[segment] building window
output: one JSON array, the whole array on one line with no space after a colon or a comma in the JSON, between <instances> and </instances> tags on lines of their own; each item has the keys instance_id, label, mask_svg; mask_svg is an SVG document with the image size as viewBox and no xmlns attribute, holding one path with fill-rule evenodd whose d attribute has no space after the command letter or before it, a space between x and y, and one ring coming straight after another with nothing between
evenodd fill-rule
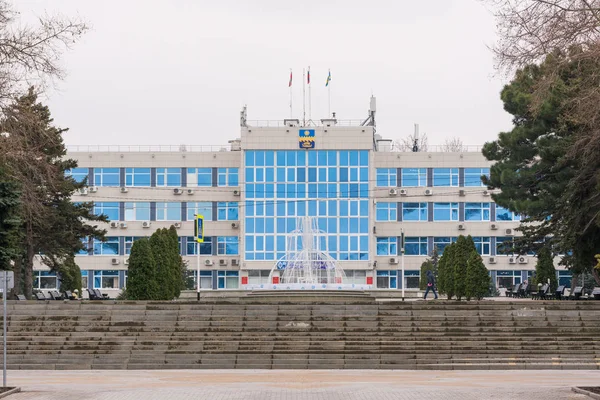
<instances>
[{"instance_id":1,"label":"building window","mask_svg":"<svg viewBox=\"0 0 600 400\"><path fill-rule=\"evenodd\" d=\"M34 271L34 277L33 288L39 290L48 290L57 289L58 282L56 272L50 271Z\"/></svg>"},{"instance_id":2,"label":"building window","mask_svg":"<svg viewBox=\"0 0 600 400\"><path fill-rule=\"evenodd\" d=\"M94 185L104 187L116 187L120 186L120 168L94 168Z\"/></svg>"},{"instance_id":3,"label":"building window","mask_svg":"<svg viewBox=\"0 0 600 400\"><path fill-rule=\"evenodd\" d=\"M200 187L208 187L212 186L212 168L187 168L187 187L193 187L195 186Z\"/></svg>"},{"instance_id":4,"label":"building window","mask_svg":"<svg viewBox=\"0 0 600 400\"><path fill-rule=\"evenodd\" d=\"M87 179L88 178L89 170L88 168L74 168L65 172L65 175L68 176L72 177L75 181L80 183Z\"/></svg>"},{"instance_id":5,"label":"building window","mask_svg":"<svg viewBox=\"0 0 600 400\"><path fill-rule=\"evenodd\" d=\"M376 171L377 187L397 187L397 168L377 168Z\"/></svg>"},{"instance_id":6,"label":"building window","mask_svg":"<svg viewBox=\"0 0 600 400\"><path fill-rule=\"evenodd\" d=\"M402 168L402 187L423 187L427 186L427 168Z\"/></svg>"},{"instance_id":7,"label":"building window","mask_svg":"<svg viewBox=\"0 0 600 400\"><path fill-rule=\"evenodd\" d=\"M125 185L131 187L151 187L151 168L125 168Z\"/></svg>"},{"instance_id":8,"label":"building window","mask_svg":"<svg viewBox=\"0 0 600 400\"><path fill-rule=\"evenodd\" d=\"M402 213L402 217L403 221L428 221L428 212L427 203L423 202L424 203L403 203Z\"/></svg>"},{"instance_id":9,"label":"building window","mask_svg":"<svg viewBox=\"0 0 600 400\"><path fill-rule=\"evenodd\" d=\"M99 216L104 214L108 219L110 221L119 221L119 202L94 202L94 214Z\"/></svg>"},{"instance_id":10,"label":"building window","mask_svg":"<svg viewBox=\"0 0 600 400\"><path fill-rule=\"evenodd\" d=\"M93 272L94 278L94 289L119 289L119 271L115 270L101 270Z\"/></svg>"},{"instance_id":11,"label":"building window","mask_svg":"<svg viewBox=\"0 0 600 400\"><path fill-rule=\"evenodd\" d=\"M106 241L102 242L98 240L94 240L93 249L93 255L119 255L119 237L106 237Z\"/></svg>"},{"instance_id":12,"label":"building window","mask_svg":"<svg viewBox=\"0 0 600 400\"><path fill-rule=\"evenodd\" d=\"M521 219L521 215L519 214L514 213L507 209L496 205L496 221L520 221Z\"/></svg>"},{"instance_id":13,"label":"building window","mask_svg":"<svg viewBox=\"0 0 600 400\"><path fill-rule=\"evenodd\" d=\"M239 289L239 271L218 271L218 278L217 282L218 284L218 289Z\"/></svg>"},{"instance_id":14,"label":"building window","mask_svg":"<svg viewBox=\"0 0 600 400\"><path fill-rule=\"evenodd\" d=\"M464 173L464 181L465 179L464 186L467 187L483 187L487 186L483 184L481 178L483 175L489 178L490 174L490 168L465 168Z\"/></svg>"},{"instance_id":15,"label":"building window","mask_svg":"<svg viewBox=\"0 0 600 400\"><path fill-rule=\"evenodd\" d=\"M465 203L465 221L490 221L490 203Z\"/></svg>"},{"instance_id":16,"label":"building window","mask_svg":"<svg viewBox=\"0 0 600 400\"><path fill-rule=\"evenodd\" d=\"M473 240L478 253L483 256L488 255L490 255L490 248L491 246L490 237L472 237Z\"/></svg>"},{"instance_id":17,"label":"building window","mask_svg":"<svg viewBox=\"0 0 600 400\"><path fill-rule=\"evenodd\" d=\"M376 271L377 276L376 283L378 289L397 289L397 270L392 270L390 271Z\"/></svg>"},{"instance_id":18,"label":"building window","mask_svg":"<svg viewBox=\"0 0 600 400\"><path fill-rule=\"evenodd\" d=\"M217 255L239 255L239 238L236 236L219 236L217 239Z\"/></svg>"},{"instance_id":19,"label":"building window","mask_svg":"<svg viewBox=\"0 0 600 400\"><path fill-rule=\"evenodd\" d=\"M181 221L181 203L175 202L156 202L156 221Z\"/></svg>"},{"instance_id":20,"label":"building window","mask_svg":"<svg viewBox=\"0 0 600 400\"><path fill-rule=\"evenodd\" d=\"M82 248L77 251L76 255L79 256L87 256L89 253L89 238L87 237L83 237L85 238L80 238L80 241L82 245Z\"/></svg>"},{"instance_id":21,"label":"building window","mask_svg":"<svg viewBox=\"0 0 600 400\"><path fill-rule=\"evenodd\" d=\"M212 202L187 202L187 220L192 222L195 218L195 215L202 215L205 221L212 221Z\"/></svg>"},{"instance_id":22,"label":"building window","mask_svg":"<svg viewBox=\"0 0 600 400\"><path fill-rule=\"evenodd\" d=\"M496 254L499 255L506 255L513 254L512 248L513 242L513 238L509 237L496 237Z\"/></svg>"},{"instance_id":23,"label":"building window","mask_svg":"<svg viewBox=\"0 0 600 400\"><path fill-rule=\"evenodd\" d=\"M433 168L433 186L446 187L459 187L459 172L458 168Z\"/></svg>"},{"instance_id":24,"label":"building window","mask_svg":"<svg viewBox=\"0 0 600 400\"><path fill-rule=\"evenodd\" d=\"M389 221L397 221L397 203L385 202L378 202L376 205L376 221L386 222Z\"/></svg>"},{"instance_id":25,"label":"building window","mask_svg":"<svg viewBox=\"0 0 600 400\"><path fill-rule=\"evenodd\" d=\"M427 237L405 237L405 244L404 242L405 250L405 255L413 255L424 256L428 255L428 248Z\"/></svg>"},{"instance_id":26,"label":"building window","mask_svg":"<svg viewBox=\"0 0 600 400\"><path fill-rule=\"evenodd\" d=\"M394 256L398 254L397 247L397 237L377 237L377 256Z\"/></svg>"},{"instance_id":27,"label":"building window","mask_svg":"<svg viewBox=\"0 0 600 400\"><path fill-rule=\"evenodd\" d=\"M239 186L238 174L238 168L218 168L218 186Z\"/></svg>"},{"instance_id":28,"label":"building window","mask_svg":"<svg viewBox=\"0 0 600 400\"><path fill-rule=\"evenodd\" d=\"M238 213L238 202L217 202L217 221L235 221L239 220Z\"/></svg>"},{"instance_id":29,"label":"building window","mask_svg":"<svg viewBox=\"0 0 600 400\"><path fill-rule=\"evenodd\" d=\"M212 237L205 237L203 242L199 243L200 247L200 255L212 255ZM187 255L197 255L197 245L198 245L193 236L189 236L187 239Z\"/></svg>"},{"instance_id":30,"label":"building window","mask_svg":"<svg viewBox=\"0 0 600 400\"><path fill-rule=\"evenodd\" d=\"M434 241L433 242L434 248L437 248L438 253L441 257L446 247L452 243L454 243L457 241L457 237L433 237Z\"/></svg>"},{"instance_id":31,"label":"building window","mask_svg":"<svg viewBox=\"0 0 600 400\"><path fill-rule=\"evenodd\" d=\"M259 285L270 284L269 280L270 270L249 270L248 273L248 284L253 285Z\"/></svg>"},{"instance_id":32,"label":"building window","mask_svg":"<svg viewBox=\"0 0 600 400\"><path fill-rule=\"evenodd\" d=\"M563 285L567 287L571 287L572 273L573 272L567 271L558 271L558 284L559 286Z\"/></svg>"},{"instance_id":33,"label":"building window","mask_svg":"<svg viewBox=\"0 0 600 400\"><path fill-rule=\"evenodd\" d=\"M346 270L345 272L345 276L344 283L347 284L363 285L366 284L366 271L364 270Z\"/></svg>"},{"instance_id":34,"label":"building window","mask_svg":"<svg viewBox=\"0 0 600 400\"><path fill-rule=\"evenodd\" d=\"M181 178L181 168L156 168L156 186L163 187L177 187L182 185Z\"/></svg>"},{"instance_id":35,"label":"building window","mask_svg":"<svg viewBox=\"0 0 600 400\"><path fill-rule=\"evenodd\" d=\"M410 289L419 289L420 277L420 271L418 270L406 270L404 276L404 280L405 288Z\"/></svg>"},{"instance_id":36,"label":"building window","mask_svg":"<svg viewBox=\"0 0 600 400\"><path fill-rule=\"evenodd\" d=\"M511 288L515 285L521 283L521 271L502 271L500 270L496 272L496 286L499 288Z\"/></svg>"},{"instance_id":37,"label":"building window","mask_svg":"<svg viewBox=\"0 0 600 400\"><path fill-rule=\"evenodd\" d=\"M143 237L136 237L128 236L130 237L125 237L125 255L130 255L131 253L131 249L133 245L134 242L142 238Z\"/></svg>"},{"instance_id":38,"label":"building window","mask_svg":"<svg viewBox=\"0 0 600 400\"><path fill-rule=\"evenodd\" d=\"M125 205L125 221L146 221L150 220L150 202L126 202Z\"/></svg>"},{"instance_id":39,"label":"building window","mask_svg":"<svg viewBox=\"0 0 600 400\"><path fill-rule=\"evenodd\" d=\"M458 203L433 203L433 221L458 221L459 217L459 208Z\"/></svg>"},{"instance_id":40,"label":"building window","mask_svg":"<svg viewBox=\"0 0 600 400\"><path fill-rule=\"evenodd\" d=\"M83 270L81 271L82 283L82 291L88 288L88 272L87 270ZM79 294L79 295L81 299L82 293Z\"/></svg>"}]
</instances>

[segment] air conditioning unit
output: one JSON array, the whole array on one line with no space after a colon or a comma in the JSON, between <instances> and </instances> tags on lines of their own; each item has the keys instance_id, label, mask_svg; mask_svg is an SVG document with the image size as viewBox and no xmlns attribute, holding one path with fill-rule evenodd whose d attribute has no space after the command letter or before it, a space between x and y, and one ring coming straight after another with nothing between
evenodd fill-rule
<instances>
[{"instance_id":1,"label":"air conditioning unit","mask_svg":"<svg viewBox=\"0 0 600 400\"><path fill-rule=\"evenodd\" d=\"M120 262L118 258L113 258L111 261L112 265L118 265Z\"/></svg>"},{"instance_id":2,"label":"air conditioning unit","mask_svg":"<svg viewBox=\"0 0 600 400\"><path fill-rule=\"evenodd\" d=\"M463 196L463 198L466 194L465 190L459 190L459 196Z\"/></svg>"},{"instance_id":3,"label":"air conditioning unit","mask_svg":"<svg viewBox=\"0 0 600 400\"><path fill-rule=\"evenodd\" d=\"M239 223L237 222L232 222L231 225L232 228L237 229L239 228Z\"/></svg>"},{"instance_id":4,"label":"air conditioning unit","mask_svg":"<svg viewBox=\"0 0 600 400\"><path fill-rule=\"evenodd\" d=\"M118 228L119 226L119 222L115 221L111 221L109 225L110 225L110 228Z\"/></svg>"},{"instance_id":5,"label":"air conditioning unit","mask_svg":"<svg viewBox=\"0 0 600 400\"><path fill-rule=\"evenodd\" d=\"M496 257L490 257L489 259L489 263L492 264L496 264L497 260L496 262Z\"/></svg>"},{"instance_id":6,"label":"air conditioning unit","mask_svg":"<svg viewBox=\"0 0 600 400\"><path fill-rule=\"evenodd\" d=\"M427 196L432 196L433 194L433 190L431 189L426 189L424 193Z\"/></svg>"},{"instance_id":7,"label":"air conditioning unit","mask_svg":"<svg viewBox=\"0 0 600 400\"><path fill-rule=\"evenodd\" d=\"M482 196L488 196L490 195L489 191L485 190L484 190L482 194L484 195Z\"/></svg>"},{"instance_id":8,"label":"air conditioning unit","mask_svg":"<svg viewBox=\"0 0 600 400\"><path fill-rule=\"evenodd\" d=\"M466 228L464 224L459 224L458 226L458 230L465 230L465 228Z\"/></svg>"},{"instance_id":9,"label":"air conditioning unit","mask_svg":"<svg viewBox=\"0 0 600 400\"><path fill-rule=\"evenodd\" d=\"M89 187L89 192L92 193L97 193L98 191L98 187L96 186L91 186L93 187Z\"/></svg>"},{"instance_id":10,"label":"air conditioning unit","mask_svg":"<svg viewBox=\"0 0 600 400\"><path fill-rule=\"evenodd\" d=\"M88 194L88 188L84 187L85 188L80 188L78 191L79 195L80 195L84 196Z\"/></svg>"},{"instance_id":11,"label":"air conditioning unit","mask_svg":"<svg viewBox=\"0 0 600 400\"><path fill-rule=\"evenodd\" d=\"M528 262L528 258L526 257L522 257L522 256L518 258L519 265L520 264L527 264Z\"/></svg>"},{"instance_id":12,"label":"air conditioning unit","mask_svg":"<svg viewBox=\"0 0 600 400\"><path fill-rule=\"evenodd\" d=\"M513 235L513 230L511 229L506 229L505 231L505 235L509 236Z\"/></svg>"},{"instance_id":13,"label":"air conditioning unit","mask_svg":"<svg viewBox=\"0 0 600 400\"><path fill-rule=\"evenodd\" d=\"M187 193L188 195L192 195L194 194L194 190L192 189L187 189Z\"/></svg>"},{"instance_id":14,"label":"air conditioning unit","mask_svg":"<svg viewBox=\"0 0 600 400\"><path fill-rule=\"evenodd\" d=\"M126 193L128 192L128 188L124 187L121 187L120 190L121 193Z\"/></svg>"},{"instance_id":15,"label":"air conditioning unit","mask_svg":"<svg viewBox=\"0 0 600 400\"><path fill-rule=\"evenodd\" d=\"M129 265L129 258L125 258L124 260L124 264L127 265Z\"/></svg>"},{"instance_id":16,"label":"air conditioning unit","mask_svg":"<svg viewBox=\"0 0 600 400\"><path fill-rule=\"evenodd\" d=\"M239 260L237 259L232 259L231 261L231 265L234 266L239 266Z\"/></svg>"},{"instance_id":17,"label":"air conditioning unit","mask_svg":"<svg viewBox=\"0 0 600 400\"><path fill-rule=\"evenodd\" d=\"M510 257L509 260L509 264L516 264L516 258L514 257Z\"/></svg>"},{"instance_id":18,"label":"air conditioning unit","mask_svg":"<svg viewBox=\"0 0 600 400\"><path fill-rule=\"evenodd\" d=\"M408 195L408 191L405 189L400 189L399 193L400 193L401 196L405 196Z\"/></svg>"},{"instance_id":19,"label":"air conditioning unit","mask_svg":"<svg viewBox=\"0 0 600 400\"><path fill-rule=\"evenodd\" d=\"M498 229L498 225L496 224L490 224L490 229L492 230L496 230Z\"/></svg>"},{"instance_id":20,"label":"air conditioning unit","mask_svg":"<svg viewBox=\"0 0 600 400\"><path fill-rule=\"evenodd\" d=\"M389 196L397 196L398 192L398 190L394 188L390 188L392 189L389 189Z\"/></svg>"},{"instance_id":21,"label":"air conditioning unit","mask_svg":"<svg viewBox=\"0 0 600 400\"><path fill-rule=\"evenodd\" d=\"M240 194L241 194L239 190L234 190L233 193L234 196L240 196Z\"/></svg>"},{"instance_id":22,"label":"air conditioning unit","mask_svg":"<svg viewBox=\"0 0 600 400\"><path fill-rule=\"evenodd\" d=\"M207 266L211 266L213 265L213 261L209 259L207 259L204 261L204 265Z\"/></svg>"},{"instance_id":23,"label":"air conditioning unit","mask_svg":"<svg viewBox=\"0 0 600 400\"><path fill-rule=\"evenodd\" d=\"M176 222L172 225L177 229L180 229L182 225L180 222Z\"/></svg>"},{"instance_id":24,"label":"air conditioning unit","mask_svg":"<svg viewBox=\"0 0 600 400\"><path fill-rule=\"evenodd\" d=\"M180 188L175 188L174 190L173 188L173 192L175 195L179 195L183 194L183 190Z\"/></svg>"},{"instance_id":25,"label":"air conditioning unit","mask_svg":"<svg viewBox=\"0 0 600 400\"><path fill-rule=\"evenodd\" d=\"M151 224L151 221L143 221L142 223L142 227L145 228L150 228Z\"/></svg>"},{"instance_id":26,"label":"air conditioning unit","mask_svg":"<svg viewBox=\"0 0 600 400\"><path fill-rule=\"evenodd\" d=\"M127 227L127 223L125 222L121 222L119 225L121 229L126 229Z\"/></svg>"},{"instance_id":27,"label":"air conditioning unit","mask_svg":"<svg viewBox=\"0 0 600 400\"><path fill-rule=\"evenodd\" d=\"M228 263L227 259L220 259L219 261L219 265L222 266L227 266L228 264Z\"/></svg>"},{"instance_id":28,"label":"air conditioning unit","mask_svg":"<svg viewBox=\"0 0 600 400\"><path fill-rule=\"evenodd\" d=\"M398 258L394 257L392 257L391 259L390 257L389 263L392 264L398 264Z\"/></svg>"}]
</instances>

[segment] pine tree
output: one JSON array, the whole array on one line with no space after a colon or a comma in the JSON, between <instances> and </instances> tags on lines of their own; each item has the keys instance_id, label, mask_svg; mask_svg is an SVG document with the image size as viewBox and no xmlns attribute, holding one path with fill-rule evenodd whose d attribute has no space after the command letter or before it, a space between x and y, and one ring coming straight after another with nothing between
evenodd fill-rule
<instances>
[{"instance_id":1,"label":"pine tree","mask_svg":"<svg viewBox=\"0 0 600 400\"><path fill-rule=\"evenodd\" d=\"M454 295L454 272L453 268L454 262L454 255L456 248L456 243L453 243L445 247L444 251L438 265L438 283L439 289L441 293L445 293L450 300Z\"/></svg>"},{"instance_id":2,"label":"pine tree","mask_svg":"<svg viewBox=\"0 0 600 400\"><path fill-rule=\"evenodd\" d=\"M171 226L167 232L169 238L169 242L171 259L171 276L173 288L173 298L177 298L181 295L181 290L185 288L185 280L187 269L187 267L182 258L179 245L179 240L177 231L175 227Z\"/></svg>"},{"instance_id":3,"label":"pine tree","mask_svg":"<svg viewBox=\"0 0 600 400\"><path fill-rule=\"evenodd\" d=\"M489 292L490 279L488 271L481 257L474 249L471 253L467 263L467 268L465 280L465 294L467 301L471 300L473 298L480 300Z\"/></svg>"},{"instance_id":4,"label":"pine tree","mask_svg":"<svg viewBox=\"0 0 600 400\"><path fill-rule=\"evenodd\" d=\"M6 182L0 173L0 187L0 270L8 270L12 269L11 265L11 261L15 259L19 254L19 228L21 224L19 217L20 194L17 190L17 185L12 182Z\"/></svg>"},{"instance_id":5,"label":"pine tree","mask_svg":"<svg viewBox=\"0 0 600 400\"><path fill-rule=\"evenodd\" d=\"M60 287L62 291L73 291L77 290L80 294L82 291L82 280L81 271L78 265L76 264L74 256L70 256L57 270L58 278L60 281Z\"/></svg>"},{"instance_id":6,"label":"pine tree","mask_svg":"<svg viewBox=\"0 0 600 400\"><path fill-rule=\"evenodd\" d=\"M156 266L149 239L143 238L134 242L131 251L129 259L128 277L126 293L129 300L157 300L161 299L161 294L156 277Z\"/></svg>"},{"instance_id":7,"label":"pine tree","mask_svg":"<svg viewBox=\"0 0 600 400\"><path fill-rule=\"evenodd\" d=\"M471 237L466 238L465 236L461 235L457 238L456 247L453 256L453 263L452 268L453 272L454 292L459 301L466 293L466 283L465 283L467 264L471 252L476 249Z\"/></svg>"},{"instance_id":8,"label":"pine tree","mask_svg":"<svg viewBox=\"0 0 600 400\"><path fill-rule=\"evenodd\" d=\"M159 289L159 295L158 300L173 300L173 292L170 267L171 259L172 258L169 253L169 248L168 239L165 233L166 229L162 228L155 231L151 236L149 240L156 267L156 274L155 278Z\"/></svg>"},{"instance_id":9,"label":"pine tree","mask_svg":"<svg viewBox=\"0 0 600 400\"><path fill-rule=\"evenodd\" d=\"M556 272L553 261L552 255L550 251L547 247L542 247L544 248L540 249L537 255L537 261L535 271L535 278L533 284L536 285L539 283L546 284L550 279L550 288L551 292L555 291L557 287L557 283Z\"/></svg>"}]
</instances>

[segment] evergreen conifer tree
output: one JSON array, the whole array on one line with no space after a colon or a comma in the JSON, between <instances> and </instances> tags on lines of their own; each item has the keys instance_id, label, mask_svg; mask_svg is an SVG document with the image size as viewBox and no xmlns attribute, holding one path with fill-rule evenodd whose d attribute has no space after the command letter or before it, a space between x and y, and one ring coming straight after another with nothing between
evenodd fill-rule
<instances>
[{"instance_id":1,"label":"evergreen conifer tree","mask_svg":"<svg viewBox=\"0 0 600 400\"><path fill-rule=\"evenodd\" d=\"M441 293L445 293L450 300L454 295L454 271L453 267L454 263L454 254L456 247L456 243L453 243L447 246L446 246L440 259L438 266L438 283L439 289Z\"/></svg>"},{"instance_id":2,"label":"evergreen conifer tree","mask_svg":"<svg viewBox=\"0 0 600 400\"><path fill-rule=\"evenodd\" d=\"M129 259L128 278L126 292L128 300L161 300L161 292L156 277L156 266L152 249L148 238L142 238L134 242L131 251Z\"/></svg>"},{"instance_id":3,"label":"evergreen conifer tree","mask_svg":"<svg viewBox=\"0 0 600 400\"><path fill-rule=\"evenodd\" d=\"M62 291L73 291L77 290L81 295L82 291L82 280L81 271L78 265L76 264L74 256L70 256L72 257L67 258L64 263L57 268L58 277L60 281L60 287Z\"/></svg>"},{"instance_id":4,"label":"evergreen conifer tree","mask_svg":"<svg viewBox=\"0 0 600 400\"><path fill-rule=\"evenodd\" d=\"M427 286L427 272L430 271L434 272L434 267L432 261L428 259L422 263L420 270L420 277L419 286L420 290L426 290Z\"/></svg>"},{"instance_id":5,"label":"evergreen conifer tree","mask_svg":"<svg viewBox=\"0 0 600 400\"><path fill-rule=\"evenodd\" d=\"M468 260L471 253L475 248L474 244L471 238L467 238L461 234L457 240L453 257L453 267L452 265L453 274L454 292L458 300L465 296L466 292L466 281L465 283L467 264Z\"/></svg>"},{"instance_id":6,"label":"evergreen conifer tree","mask_svg":"<svg viewBox=\"0 0 600 400\"><path fill-rule=\"evenodd\" d=\"M552 255L550 251L547 247L544 247L538 251L537 257L537 261L535 271L536 275L533 284L536 285L539 283L546 284L550 279L550 289L552 293L556 290L557 286L556 270L554 266Z\"/></svg>"},{"instance_id":7,"label":"evergreen conifer tree","mask_svg":"<svg viewBox=\"0 0 600 400\"><path fill-rule=\"evenodd\" d=\"M171 260L170 263L170 270L172 285L172 294L173 298L178 298L185 285L185 278L187 270L187 266L183 262L179 246L179 240L177 231L175 227L171 226L167 231L167 236L169 239L169 251Z\"/></svg>"},{"instance_id":8,"label":"evergreen conifer tree","mask_svg":"<svg viewBox=\"0 0 600 400\"><path fill-rule=\"evenodd\" d=\"M467 262L467 268L465 280L465 295L467 300L475 299L480 300L489 292L490 279L488 271L481 257L476 250L473 250L470 255Z\"/></svg>"}]
</instances>

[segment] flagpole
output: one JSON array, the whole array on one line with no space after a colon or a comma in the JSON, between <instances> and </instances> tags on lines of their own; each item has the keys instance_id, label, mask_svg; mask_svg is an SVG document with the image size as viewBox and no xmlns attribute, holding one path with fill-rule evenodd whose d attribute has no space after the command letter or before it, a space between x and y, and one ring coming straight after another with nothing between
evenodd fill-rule
<instances>
[{"instance_id":1,"label":"flagpole","mask_svg":"<svg viewBox=\"0 0 600 400\"><path fill-rule=\"evenodd\" d=\"M331 74L329 69L327 81L328 95L328 114L327 118L331 118L331 83L330 85L331 78Z\"/></svg>"},{"instance_id":2,"label":"flagpole","mask_svg":"<svg viewBox=\"0 0 600 400\"><path fill-rule=\"evenodd\" d=\"M312 121L311 110L311 91L310 72L310 65L308 68L308 74L309 78L308 85L308 95L309 99L308 112L308 117L309 121Z\"/></svg>"},{"instance_id":3,"label":"flagpole","mask_svg":"<svg viewBox=\"0 0 600 400\"><path fill-rule=\"evenodd\" d=\"M305 88L306 78L305 74L305 70L303 67L303 126L306 126L306 109L305 111L306 105Z\"/></svg>"},{"instance_id":4,"label":"flagpole","mask_svg":"<svg viewBox=\"0 0 600 400\"><path fill-rule=\"evenodd\" d=\"M290 97L290 101L289 105L290 109L290 119L294 118L293 117L292 100L292 70L290 67L290 80L289 85Z\"/></svg>"}]
</instances>

